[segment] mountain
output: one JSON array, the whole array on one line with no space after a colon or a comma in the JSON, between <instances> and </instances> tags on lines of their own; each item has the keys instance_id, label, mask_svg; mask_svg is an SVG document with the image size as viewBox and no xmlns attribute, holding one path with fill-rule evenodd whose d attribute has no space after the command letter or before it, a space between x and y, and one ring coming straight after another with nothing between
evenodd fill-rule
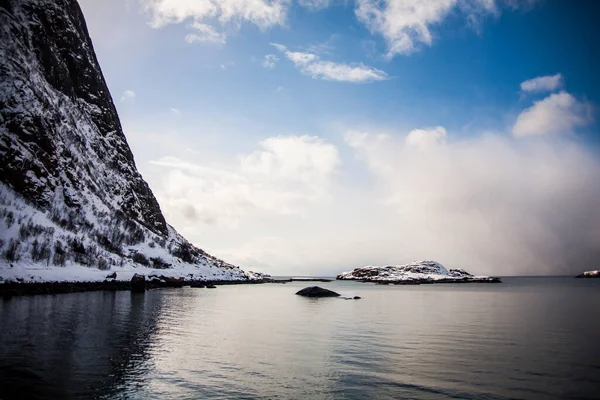
<instances>
[{"instance_id":1,"label":"mountain","mask_svg":"<svg viewBox=\"0 0 600 400\"><path fill-rule=\"evenodd\" d=\"M344 280L352 280L371 281L383 283L393 283L397 284L408 283L450 283L473 282L500 282L499 278L484 276L474 276L462 269L452 269L448 270L440 263L433 261L420 261L402 265L369 266L357 268L350 272L344 272L338 275L335 279Z\"/></svg>"},{"instance_id":2,"label":"mountain","mask_svg":"<svg viewBox=\"0 0 600 400\"><path fill-rule=\"evenodd\" d=\"M137 169L93 48L82 12L76 0L1 0L0 8L0 280L44 281L65 280L84 281L105 279L108 270L116 271L118 279L128 279L134 272L148 274L159 268L162 274L209 280L253 280L259 276L219 260L192 245L167 224L155 197Z\"/></svg>"}]
</instances>

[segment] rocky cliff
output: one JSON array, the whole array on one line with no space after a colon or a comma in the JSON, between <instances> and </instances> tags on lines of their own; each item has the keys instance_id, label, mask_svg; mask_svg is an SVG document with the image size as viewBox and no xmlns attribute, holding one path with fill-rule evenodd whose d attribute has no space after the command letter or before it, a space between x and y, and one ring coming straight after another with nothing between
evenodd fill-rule
<instances>
[{"instance_id":1,"label":"rocky cliff","mask_svg":"<svg viewBox=\"0 0 600 400\"><path fill-rule=\"evenodd\" d=\"M0 277L49 280L58 279L86 280L100 277L95 271L117 270L128 271L137 268L163 269L209 279L250 279L254 276L209 255L189 243L167 224L156 199L137 169L111 97L94 52L83 15L76 0L1 0L0 5L0 230Z\"/></svg>"}]
</instances>

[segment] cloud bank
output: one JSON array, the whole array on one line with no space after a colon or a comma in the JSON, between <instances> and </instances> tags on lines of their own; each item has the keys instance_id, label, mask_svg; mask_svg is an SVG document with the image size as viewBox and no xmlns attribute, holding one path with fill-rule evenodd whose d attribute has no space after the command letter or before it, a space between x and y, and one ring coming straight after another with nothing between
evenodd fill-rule
<instances>
[{"instance_id":1,"label":"cloud bank","mask_svg":"<svg viewBox=\"0 0 600 400\"><path fill-rule=\"evenodd\" d=\"M592 121L591 112L591 106L587 103L578 101L574 96L564 91L550 95L542 100L534 102L534 105L520 113L512 129L513 136L519 137L537 135L545 135L573 133L576 128L587 125Z\"/></svg>"},{"instance_id":2,"label":"cloud bank","mask_svg":"<svg viewBox=\"0 0 600 400\"><path fill-rule=\"evenodd\" d=\"M600 164L598 157L581 145L563 138L552 141L522 142L503 135L485 134L469 140L444 141L445 129L438 127L433 129L413 131L403 138L366 132L351 132L346 135L347 143L352 146L378 183L383 195L380 199L382 207L389 207L395 214L393 233L400 261L411 259L436 259L453 266L463 266L479 273L512 274L531 273L535 274L574 273L595 265L600 254Z\"/></svg>"},{"instance_id":3,"label":"cloud bank","mask_svg":"<svg viewBox=\"0 0 600 400\"><path fill-rule=\"evenodd\" d=\"M304 205L328 200L329 182L339 163L338 150L332 145L316 137L308 136L279 136L268 138L259 143L259 149L248 154L242 154L232 166L204 165L186 160L180 157L166 156L153 161L152 180L154 190L170 220L184 228L200 224L236 229L244 217L271 214L283 215L300 213Z\"/></svg>"}]
</instances>

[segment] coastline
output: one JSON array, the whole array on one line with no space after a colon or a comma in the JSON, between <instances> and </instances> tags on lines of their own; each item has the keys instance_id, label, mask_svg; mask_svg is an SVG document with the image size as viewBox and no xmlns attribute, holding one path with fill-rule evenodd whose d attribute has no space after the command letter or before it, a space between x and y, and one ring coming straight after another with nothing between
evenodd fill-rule
<instances>
[{"instance_id":1,"label":"coastline","mask_svg":"<svg viewBox=\"0 0 600 400\"><path fill-rule=\"evenodd\" d=\"M140 292L134 286L135 284L131 281L106 280L98 282L97 281L73 282L62 281L44 282L21 282L11 281L0 284L0 297L7 298L15 296L42 295L48 295L72 293L98 291L121 291L128 290L134 292ZM260 284L267 283L263 280L191 280L187 281L169 280L165 281L146 281L144 290L150 290L164 288L176 288L189 287L200 288L223 285L248 284Z\"/></svg>"},{"instance_id":2,"label":"coastline","mask_svg":"<svg viewBox=\"0 0 600 400\"><path fill-rule=\"evenodd\" d=\"M502 280L498 277L489 277L485 279L460 279L462 278L454 279L418 279L396 280L379 280L357 279L337 279L340 280L350 280L357 281L363 283L372 283L380 285L410 285L433 284L441 284L464 283L502 283Z\"/></svg>"}]
</instances>

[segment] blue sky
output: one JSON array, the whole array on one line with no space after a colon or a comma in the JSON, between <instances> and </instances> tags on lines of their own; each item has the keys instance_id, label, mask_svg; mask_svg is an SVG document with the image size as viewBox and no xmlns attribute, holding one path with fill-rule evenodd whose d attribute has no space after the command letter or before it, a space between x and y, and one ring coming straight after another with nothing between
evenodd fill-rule
<instances>
[{"instance_id":1,"label":"blue sky","mask_svg":"<svg viewBox=\"0 0 600 400\"><path fill-rule=\"evenodd\" d=\"M235 263L273 273L329 274L367 264L409 262L416 258L433 258L449 266L466 267L477 273L560 273L598 255L600 239L597 191L591 187L599 186L597 106L600 102L598 29L594 19L600 9L596 2L475 0L382 1L171 0L80 0L95 48L139 168L157 196L168 220L194 243ZM578 208L555 218L556 209Z\"/></svg>"}]
</instances>

